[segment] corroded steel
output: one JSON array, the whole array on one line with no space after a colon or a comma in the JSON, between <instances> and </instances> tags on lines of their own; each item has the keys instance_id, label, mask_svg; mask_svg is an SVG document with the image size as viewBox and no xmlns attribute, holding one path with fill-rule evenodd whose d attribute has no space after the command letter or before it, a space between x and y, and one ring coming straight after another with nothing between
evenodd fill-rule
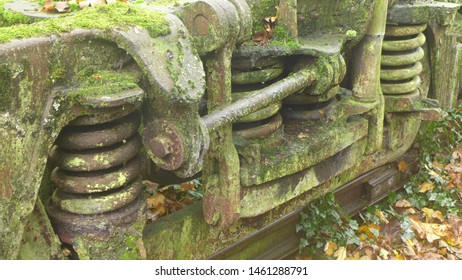
<instances>
[{"instance_id":1,"label":"corroded steel","mask_svg":"<svg viewBox=\"0 0 462 280\"><path fill-rule=\"evenodd\" d=\"M272 0L185 0L181 1L162 1L161 8L150 5L119 4L104 7L106 12L96 15L102 17L113 10L131 18L120 25L103 25L86 14L76 22L76 11L59 18L33 23L16 26L14 21L25 19L0 7L0 24L12 25L0 28L0 87L0 177L0 258L53 255L43 248L59 248L60 242L70 244L81 258L205 258L311 201L327 191L334 190L374 168L397 160L412 146L422 119L433 120L440 116L439 100L444 108L455 105L459 92L462 32L455 16L461 5L436 1L408 0L299 0L281 1L278 14ZM147 166L180 180L202 175L203 201L147 226L145 231L144 201L141 180L158 180L145 170ZM380 179L356 190L339 190L349 209L356 209L362 202L361 194L371 200L381 197L394 180ZM250 238L262 248L283 242L284 237ZM250 40L253 31L271 34L261 46ZM268 256L272 253L256 254L243 249L241 257ZM279 18L270 26L264 24L268 17ZM386 169L386 174L395 178L399 173ZM54 32L57 25L70 32ZM284 228L282 237L294 229Z\"/></svg>"}]
</instances>

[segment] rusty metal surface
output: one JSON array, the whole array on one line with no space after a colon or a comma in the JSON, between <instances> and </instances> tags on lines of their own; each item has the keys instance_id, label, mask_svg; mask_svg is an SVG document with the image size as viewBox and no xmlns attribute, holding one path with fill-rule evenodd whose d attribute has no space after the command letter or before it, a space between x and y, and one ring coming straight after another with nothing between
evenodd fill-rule
<instances>
[{"instance_id":1,"label":"rusty metal surface","mask_svg":"<svg viewBox=\"0 0 462 280\"><path fill-rule=\"evenodd\" d=\"M140 157L136 157L115 170L113 169L89 172L70 172L62 170L58 167L54 169L51 175L51 182L58 188L65 192L85 194L103 192L122 187L123 185L132 181L139 175L141 168L141 161Z\"/></svg>"},{"instance_id":2,"label":"rusty metal surface","mask_svg":"<svg viewBox=\"0 0 462 280\"><path fill-rule=\"evenodd\" d=\"M266 107L275 101L280 100L295 92L310 86L314 80L314 76L311 71L305 69L294 74L263 89L257 90L246 98L234 102L222 110L218 110L203 117L202 120L209 130L212 131L221 126L234 122L240 118Z\"/></svg>"},{"instance_id":3,"label":"rusty metal surface","mask_svg":"<svg viewBox=\"0 0 462 280\"><path fill-rule=\"evenodd\" d=\"M50 201L45 205L46 209L56 233L63 243L72 244L72 240L77 237L85 236L99 240L107 240L117 230L133 227L133 223L137 220L139 211L145 207L145 203L143 198L139 197L131 203L120 209L108 213L93 215L83 215L66 212L60 209Z\"/></svg>"},{"instance_id":4,"label":"rusty metal surface","mask_svg":"<svg viewBox=\"0 0 462 280\"><path fill-rule=\"evenodd\" d=\"M283 259L291 256L297 252L299 247L299 241L301 236L295 232L295 226L300 222L300 213L303 211L303 207L287 215L264 227L253 234L237 242L210 256L209 259L221 260L222 259L238 259L241 254L246 255L258 260ZM366 173L344 185L336 189L334 193L337 201L344 211L350 215L354 215L367 206L376 203L385 197L388 190L396 190L404 185L403 177L401 172L397 172L396 163L392 163L379 167ZM252 245L257 243L262 244L262 240L271 240L275 242L263 243L267 246L257 248Z\"/></svg>"},{"instance_id":5,"label":"rusty metal surface","mask_svg":"<svg viewBox=\"0 0 462 280\"><path fill-rule=\"evenodd\" d=\"M250 128L239 130L233 130L233 135L245 138L247 139L260 138L266 137L276 132L282 125L282 117L278 112L277 114L270 118L266 123Z\"/></svg>"},{"instance_id":6,"label":"rusty metal surface","mask_svg":"<svg viewBox=\"0 0 462 280\"><path fill-rule=\"evenodd\" d=\"M50 157L57 166L65 170L72 171L90 171L108 169L116 166L128 161L137 155L142 144L139 136L136 134L124 143L118 144L114 147L112 146L104 148L81 151L71 151L60 148L56 146L52 149Z\"/></svg>"},{"instance_id":7,"label":"rusty metal surface","mask_svg":"<svg viewBox=\"0 0 462 280\"><path fill-rule=\"evenodd\" d=\"M98 148L109 146L120 142L132 136L136 132L141 121L138 111L131 114L114 122L108 123L101 125L88 126L84 127L78 126L66 126L61 132L56 142L59 147L72 150L80 150Z\"/></svg>"},{"instance_id":8,"label":"rusty metal surface","mask_svg":"<svg viewBox=\"0 0 462 280\"><path fill-rule=\"evenodd\" d=\"M148 153L150 152L154 155L153 160L159 167L168 170L174 170L180 167L184 161L184 152L183 141L174 124L168 121L162 120L157 120L145 128L143 139L145 147L149 148Z\"/></svg>"},{"instance_id":9,"label":"rusty metal surface","mask_svg":"<svg viewBox=\"0 0 462 280\"><path fill-rule=\"evenodd\" d=\"M83 126L100 124L113 121L120 118L126 116L136 110L139 106L135 105L128 104L120 107L110 108L89 110L89 113L85 115L76 118L69 123L69 125L78 126Z\"/></svg>"},{"instance_id":10,"label":"rusty metal surface","mask_svg":"<svg viewBox=\"0 0 462 280\"><path fill-rule=\"evenodd\" d=\"M74 194L63 192L58 187L53 194L52 200L55 205L64 211L71 213L87 215L105 213L116 210L128 204L140 196L142 186L141 182L137 180L125 186L110 192L104 192L96 194Z\"/></svg>"}]
</instances>

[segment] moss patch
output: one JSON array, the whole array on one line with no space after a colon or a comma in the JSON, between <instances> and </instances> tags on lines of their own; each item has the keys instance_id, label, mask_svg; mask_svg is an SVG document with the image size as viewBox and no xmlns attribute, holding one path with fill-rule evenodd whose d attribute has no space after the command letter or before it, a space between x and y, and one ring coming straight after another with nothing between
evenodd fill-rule
<instances>
[{"instance_id":1,"label":"moss patch","mask_svg":"<svg viewBox=\"0 0 462 280\"><path fill-rule=\"evenodd\" d=\"M100 70L97 68L89 66L78 73L77 74L73 82L79 86L69 94L71 95L80 96L90 96L94 97L110 95L124 90L136 88L137 87L136 78L132 74L124 72L117 72L109 70Z\"/></svg>"},{"instance_id":2,"label":"moss patch","mask_svg":"<svg viewBox=\"0 0 462 280\"><path fill-rule=\"evenodd\" d=\"M0 0L0 27L6 27L11 26L15 24L24 24L31 23L33 20L30 18L23 15L19 13L4 9L4 5L13 1L11 0Z\"/></svg>"},{"instance_id":3,"label":"moss patch","mask_svg":"<svg viewBox=\"0 0 462 280\"><path fill-rule=\"evenodd\" d=\"M15 39L28 38L32 37L45 36L55 33L68 32L75 29L99 29L104 30L113 28L128 29L134 24L147 29L152 38L160 36L170 34L169 22L163 13L142 8L131 4L115 3L113 4L105 5L90 9L86 9L72 15L65 15L57 18L28 25L19 25L2 28L0 28L0 44Z\"/></svg>"},{"instance_id":4,"label":"moss patch","mask_svg":"<svg viewBox=\"0 0 462 280\"><path fill-rule=\"evenodd\" d=\"M5 65L0 65L0 111L5 110L9 108L12 101L12 98L10 93L11 91L11 72L9 68Z\"/></svg>"}]
</instances>

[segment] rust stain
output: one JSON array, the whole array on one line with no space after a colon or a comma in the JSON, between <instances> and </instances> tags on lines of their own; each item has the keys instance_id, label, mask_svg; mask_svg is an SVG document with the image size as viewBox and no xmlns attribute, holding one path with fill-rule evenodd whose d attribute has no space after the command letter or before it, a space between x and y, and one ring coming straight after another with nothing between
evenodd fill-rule
<instances>
[{"instance_id":1,"label":"rust stain","mask_svg":"<svg viewBox=\"0 0 462 280\"><path fill-rule=\"evenodd\" d=\"M7 198L7 199L11 197L13 192L12 188L9 182L10 182L10 171L8 170L0 170L0 199L3 198Z\"/></svg>"}]
</instances>

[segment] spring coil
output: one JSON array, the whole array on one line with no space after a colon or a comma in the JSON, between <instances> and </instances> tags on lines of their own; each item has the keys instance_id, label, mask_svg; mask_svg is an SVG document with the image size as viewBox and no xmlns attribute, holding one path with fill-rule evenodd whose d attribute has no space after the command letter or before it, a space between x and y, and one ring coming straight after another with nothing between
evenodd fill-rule
<instances>
[{"instance_id":1,"label":"spring coil","mask_svg":"<svg viewBox=\"0 0 462 280\"><path fill-rule=\"evenodd\" d=\"M250 62L242 59L238 60L233 60L232 82L233 92L232 97L234 101L242 99L252 93L252 90L260 89L271 83L281 77L284 72L284 63L282 59L276 58L263 58L255 62ZM280 101L271 104L265 108L261 109L238 120L233 126L233 134L248 139L254 139L267 137L278 131L282 126L282 117L279 112L282 106L282 102Z\"/></svg>"},{"instance_id":2,"label":"spring coil","mask_svg":"<svg viewBox=\"0 0 462 280\"><path fill-rule=\"evenodd\" d=\"M424 56L424 52L421 46L425 43L426 39L423 33L427 26L425 23L421 25L399 26L387 26L382 48L382 54L380 78L381 78L381 88L384 95L403 95L417 92L421 84L421 80L419 76L423 68L420 61Z\"/></svg>"},{"instance_id":3,"label":"spring coil","mask_svg":"<svg viewBox=\"0 0 462 280\"><path fill-rule=\"evenodd\" d=\"M141 195L141 183L140 179L141 161L139 154L141 143L137 130L140 124L140 115L134 108L130 110L116 111L95 115L83 116L74 120L61 131L52 150L50 157L57 167L53 171L51 175L51 182L56 188L52 196L53 205L65 212L76 214L90 215L111 212L128 205Z\"/></svg>"},{"instance_id":4,"label":"spring coil","mask_svg":"<svg viewBox=\"0 0 462 280\"><path fill-rule=\"evenodd\" d=\"M315 84L299 92L292 94L283 100L284 106L281 111L284 118L302 121L313 122L323 121L325 122L333 120L333 113L336 109L334 104L336 97L340 90L340 83L345 75L346 71L346 64L343 56L340 55L335 57L330 58L326 63L322 64L323 76L318 79ZM308 63L310 63L301 59L298 67L302 67Z\"/></svg>"}]
</instances>

